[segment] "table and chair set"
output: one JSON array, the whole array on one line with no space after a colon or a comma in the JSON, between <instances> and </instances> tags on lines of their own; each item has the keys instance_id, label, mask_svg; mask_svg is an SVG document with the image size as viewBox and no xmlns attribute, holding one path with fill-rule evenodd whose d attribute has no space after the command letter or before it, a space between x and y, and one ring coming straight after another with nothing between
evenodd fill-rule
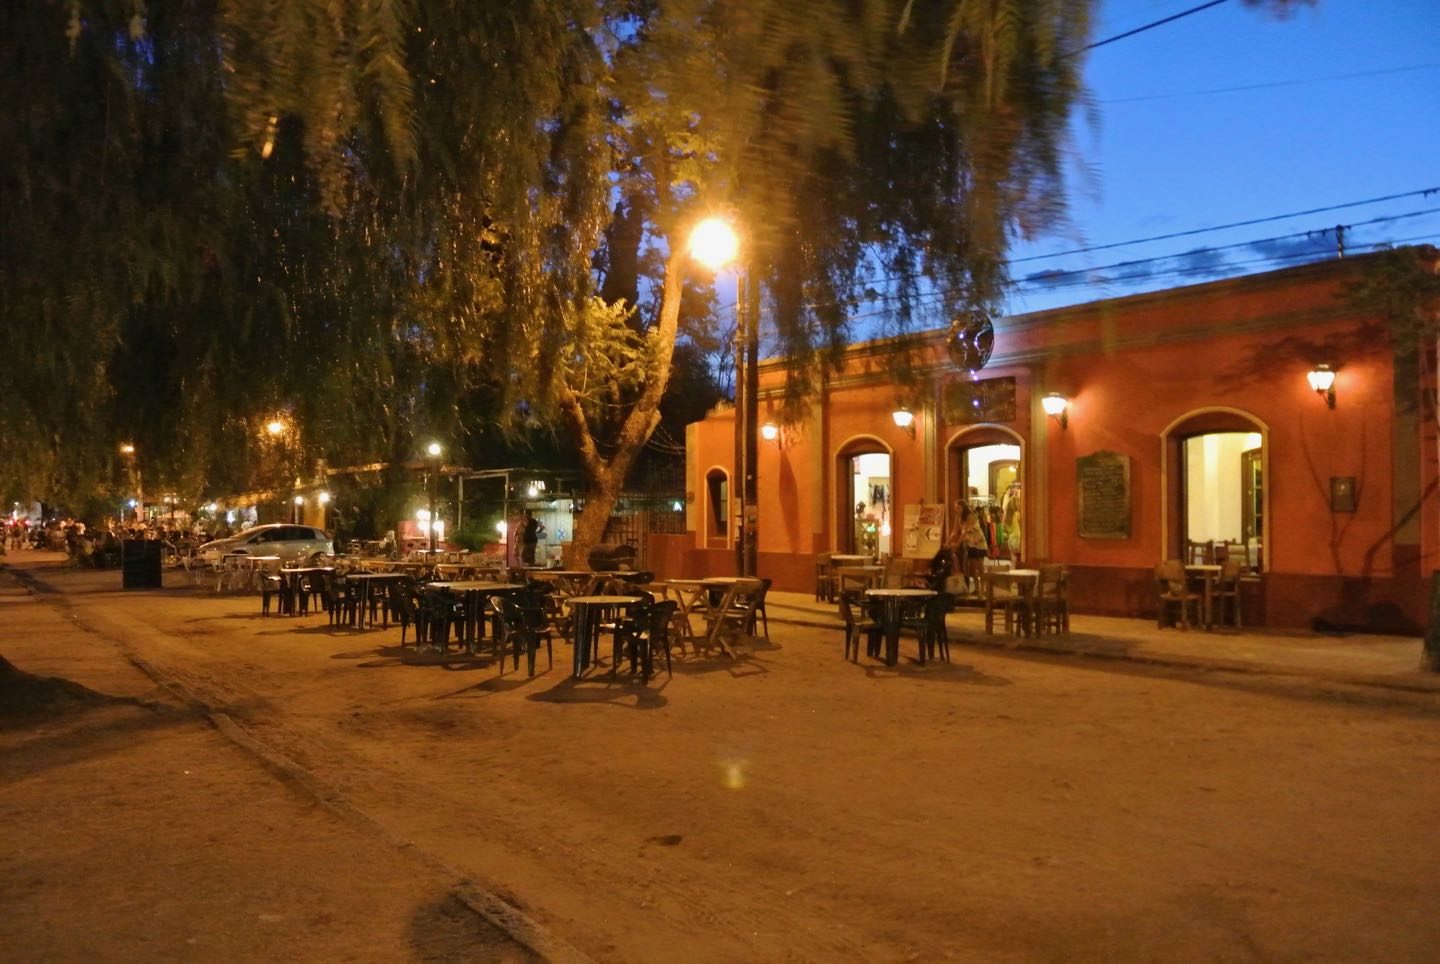
<instances>
[{"instance_id":1,"label":"table and chair set","mask_svg":"<svg viewBox=\"0 0 1440 964\"><path fill-rule=\"evenodd\" d=\"M672 646L691 644L697 653L710 646L732 653L736 635L754 631L756 618L766 621L763 599L769 580L703 579L700 599L682 592L682 583L655 583L653 573L622 570L544 570L533 567L505 570L471 564L413 560L362 560L335 556L323 565L282 565L278 557L241 556L218 566L217 591L247 589L261 594L261 614L295 617L326 613L331 626L362 630L401 628L401 645L446 655L491 656L504 674L507 662L518 669L522 655L532 676L541 650L552 668L556 638L572 646L572 673L583 677L603 662L613 678L628 660L629 670L649 681L663 661L667 673L672 669Z\"/></svg>"},{"instance_id":2,"label":"table and chair set","mask_svg":"<svg viewBox=\"0 0 1440 964\"><path fill-rule=\"evenodd\" d=\"M1168 560L1157 565L1155 571L1157 610L1157 627L1163 628L1168 624L1187 630L1193 627L1211 629L1229 626L1238 629L1242 627L1242 591L1244 586L1259 582L1260 577L1252 573L1244 557L1233 554L1218 563Z\"/></svg>"}]
</instances>

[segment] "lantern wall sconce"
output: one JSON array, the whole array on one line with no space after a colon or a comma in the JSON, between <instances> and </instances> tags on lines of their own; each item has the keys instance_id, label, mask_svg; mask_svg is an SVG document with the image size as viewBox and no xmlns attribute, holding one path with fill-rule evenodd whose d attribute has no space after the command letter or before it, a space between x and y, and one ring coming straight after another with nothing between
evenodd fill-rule
<instances>
[{"instance_id":1,"label":"lantern wall sconce","mask_svg":"<svg viewBox=\"0 0 1440 964\"><path fill-rule=\"evenodd\" d=\"M764 440L772 442L776 441L780 434L778 426L772 422L766 422L761 426L760 431L761 436Z\"/></svg>"},{"instance_id":2,"label":"lantern wall sconce","mask_svg":"<svg viewBox=\"0 0 1440 964\"><path fill-rule=\"evenodd\" d=\"M1329 409L1334 409L1336 405L1336 395L1334 384L1336 374L1331 365L1322 363L1317 365L1307 373L1307 380L1312 390L1323 396Z\"/></svg>"},{"instance_id":3,"label":"lantern wall sconce","mask_svg":"<svg viewBox=\"0 0 1440 964\"><path fill-rule=\"evenodd\" d=\"M1046 414L1057 420L1062 430L1068 428L1068 397L1056 392L1050 392L1043 396L1041 400L1042 407Z\"/></svg>"},{"instance_id":4,"label":"lantern wall sconce","mask_svg":"<svg viewBox=\"0 0 1440 964\"><path fill-rule=\"evenodd\" d=\"M915 438L914 414L908 407L902 406L892 412L892 418L896 426L905 431L911 438Z\"/></svg>"}]
</instances>

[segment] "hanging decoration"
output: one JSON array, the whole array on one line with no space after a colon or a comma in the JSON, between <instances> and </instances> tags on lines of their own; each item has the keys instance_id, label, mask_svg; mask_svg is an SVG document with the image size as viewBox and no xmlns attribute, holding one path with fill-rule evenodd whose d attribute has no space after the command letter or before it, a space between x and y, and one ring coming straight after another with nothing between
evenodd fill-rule
<instances>
[{"instance_id":1,"label":"hanging decoration","mask_svg":"<svg viewBox=\"0 0 1440 964\"><path fill-rule=\"evenodd\" d=\"M961 369L975 373L985 366L992 354L994 342L994 330L991 320L984 312L976 311L965 316L952 320L946 345L952 359Z\"/></svg>"}]
</instances>

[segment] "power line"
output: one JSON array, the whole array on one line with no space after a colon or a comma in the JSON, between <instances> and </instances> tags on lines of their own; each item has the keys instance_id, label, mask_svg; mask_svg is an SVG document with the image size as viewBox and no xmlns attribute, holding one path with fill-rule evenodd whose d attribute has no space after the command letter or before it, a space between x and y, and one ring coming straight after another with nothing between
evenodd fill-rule
<instances>
[{"instance_id":1,"label":"power line","mask_svg":"<svg viewBox=\"0 0 1440 964\"><path fill-rule=\"evenodd\" d=\"M1428 196L1440 191L1440 186L1418 190L1284 214L1246 220L1210 227L1193 229L1140 239L1090 246L1059 252L1009 260L1007 264L1014 264L1103 250L1183 237L1283 220L1290 218L1307 216L1416 196Z\"/></svg>"},{"instance_id":2,"label":"power line","mask_svg":"<svg viewBox=\"0 0 1440 964\"><path fill-rule=\"evenodd\" d=\"M1118 104L1257 90L1342 80L1357 79L1430 69L1440 67L1440 63L1428 63L1398 67L1356 72L1303 79L1296 79L1192 91L1166 93L1107 99L1098 102L1102 104Z\"/></svg>"},{"instance_id":3,"label":"power line","mask_svg":"<svg viewBox=\"0 0 1440 964\"><path fill-rule=\"evenodd\" d=\"M1090 273L1121 268L1131 268L1160 263L1184 257L1252 247L1303 238L1322 236L1340 229L1345 231L1440 213L1440 208L1430 208L1397 214L1381 216L1349 224L1308 229L1281 235L1250 239L1223 245L1204 247L1187 251L1129 260L1102 265L1060 270L1050 274L1052 278ZM1065 282L1047 281L1043 275L1022 278L1012 282L1017 288L1025 286L1054 287L1064 286ZM934 291L916 296L913 300L916 304L944 297L945 291ZM900 296L892 293L879 293L869 301L888 302L898 300ZM886 313L886 308L879 309L851 317L874 317ZM1282 260L1292 255L1276 254L1261 259ZM1315 252L1305 252L1300 257L1311 257ZM1166 271L1157 271L1153 273L1163 275Z\"/></svg>"},{"instance_id":4,"label":"power line","mask_svg":"<svg viewBox=\"0 0 1440 964\"><path fill-rule=\"evenodd\" d=\"M1007 260L1007 266L1118 248L1197 235L1353 208L1411 197L1427 197L1440 192L1440 186L1314 208L1302 211L1245 220L1214 226L1080 248ZM853 283L850 290L854 291L863 286L909 280L920 277L920 273L885 275ZM1325 228L1242 242L1227 247L1243 246L1287 239L1334 228ZM1413 216L1428 212L1412 212L1357 223L1348 227L1361 226L1387 220ZM1176 255L1164 255L1124 263L1138 264L1171 258ZM717 313L734 309L734 303L716 306ZM896 296L885 294L879 294L869 300L891 300Z\"/></svg>"},{"instance_id":5,"label":"power line","mask_svg":"<svg viewBox=\"0 0 1440 964\"><path fill-rule=\"evenodd\" d=\"M1014 282L1015 293L1021 294L1098 284L1125 284L1127 279L1107 279L1103 282L1096 282L1096 273L1121 268L1133 268L1162 263L1189 256L1209 254L1306 237L1322 236L1340 229L1345 230L1439 213L1440 208L1435 208L1379 217L1349 225L1341 225L1199 249L1192 251L1063 271L1047 277L1030 277ZM1264 254L1257 258L1214 265L1194 266L1179 265L1150 271L1133 281L1137 284L1173 277L1184 277L1199 274L1233 274L1235 269L1257 264L1277 264L1322 259L1316 250L1291 253ZM1428 239L1432 235L1424 235L1413 238L1392 239L1351 246L1350 251L1372 250L1387 246ZM941 303L948 292L936 290L915 296L911 303L917 308ZM891 314L888 308L878 307L872 310L849 315L851 322L881 317ZM896 296L882 295L876 300L891 301Z\"/></svg>"},{"instance_id":6,"label":"power line","mask_svg":"<svg viewBox=\"0 0 1440 964\"><path fill-rule=\"evenodd\" d=\"M1219 5L1228 0L1211 0L1205 3L1162 19L1092 43L1063 55L1062 58L1067 58L1135 35Z\"/></svg>"}]
</instances>

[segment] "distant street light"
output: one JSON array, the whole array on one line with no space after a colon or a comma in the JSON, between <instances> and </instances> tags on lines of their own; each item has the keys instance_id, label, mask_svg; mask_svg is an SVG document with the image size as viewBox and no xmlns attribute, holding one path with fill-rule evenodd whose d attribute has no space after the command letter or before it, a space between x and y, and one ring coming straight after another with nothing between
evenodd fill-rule
<instances>
[{"instance_id":1,"label":"distant street light","mask_svg":"<svg viewBox=\"0 0 1440 964\"><path fill-rule=\"evenodd\" d=\"M132 508L139 506L136 517L143 516L143 495L141 474L138 462L136 446L130 442L124 442L119 445L119 451L127 466L129 486L136 495L132 502Z\"/></svg>"},{"instance_id":2,"label":"distant street light","mask_svg":"<svg viewBox=\"0 0 1440 964\"><path fill-rule=\"evenodd\" d=\"M278 419L273 419L267 423L265 427L267 432L272 436L279 436L285 432L285 423Z\"/></svg>"},{"instance_id":3,"label":"distant street light","mask_svg":"<svg viewBox=\"0 0 1440 964\"><path fill-rule=\"evenodd\" d=\"M692 257L715 272L733 263L737 276L736 304L737 318L735 357L736 376L735 395L736 425L735 472L738 477L739 507L736 537L736 572L745 576L755 576L758 545L757 471L758 453L758 325L756 319L758 292L753 290L749 266L741 251L740 239L733 227L723 218L710 217L701 221L692 229L688 247Z\"/></svg>"},{"instance_id":4,"label":"distant street light","mask_svg":"<svg viewBox=\"0 0 1440 964\"><path fill-rule=\"evenodd\" d=\"M305 500L303 495L296 494L293 499L293 503L294 507L292 515L292 523L299 524L302 520L302 511Z\"/></svg>"},{"instance_id":5,"label":"distant street light","mask_svg":"<svg viewBox=\"0 0 1440 964\"><path fill-rule=\"evenodd\" d=\"M429 507L429 514L427 526L429 535L429 552L436 552L436 525L437 517L435 507L435 490L441 465L440 460L443 453L443 446L437 441L431 441L425 448L430 461L430 469L427 475L427 484Z\"/></svg>"}]
</instances>

